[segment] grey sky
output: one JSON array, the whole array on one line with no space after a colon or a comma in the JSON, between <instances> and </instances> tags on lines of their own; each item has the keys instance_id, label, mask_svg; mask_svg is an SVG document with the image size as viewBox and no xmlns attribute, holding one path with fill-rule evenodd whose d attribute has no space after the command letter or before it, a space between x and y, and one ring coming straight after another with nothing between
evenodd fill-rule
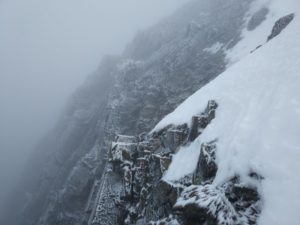
<instances>
[{"instance_id":1,"label":"grey sky","mask_svg":"<svg viewBox=\"0 0 300 225\"><path fill-rule=\"evenodd\" d=\"M9 171L20 166L28 152L41 136L52 126L67 98L83 81L86 75L95 70L103 55L107 53L119 54L137 31L157 22L161 18L169 14L188 0L0 0L0 172L0 182L8 180Z\"/></svg>"}]
</instances>

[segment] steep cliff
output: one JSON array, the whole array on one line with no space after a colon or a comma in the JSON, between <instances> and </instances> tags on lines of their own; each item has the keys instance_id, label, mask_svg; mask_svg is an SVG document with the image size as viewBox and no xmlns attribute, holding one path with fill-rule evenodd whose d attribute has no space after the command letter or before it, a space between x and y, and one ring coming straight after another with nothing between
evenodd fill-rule
<instances>
[{"instance_id":1,"label":"steep cliff","mask_svg":"<svg viewBox=\"0 0 300 225\"><path fill-rule=\"evenodd\" d=\"M171 113L158 123L151 132L133 136L117 135L111 146L109 158L102 181L106 185L100 186L99 190L105 190L97 198L98 202L91 225L109 224L113 220L102 220L112 213L119 219L113 223L131 225L135 224L164 225L246 225L259 224L263 225L287 223L295 225L299 224L300 217L297 212L299 208L300 181L296 168L299 168L300 152L299 132L300 128L300 99L299 95L300 45L300 21L297 16L300 8L298 2L292 1L283 8L282 2L274 0L266 11L265 5L257 12L252 11L253 19L261 14L261 10L271 13L259 27L249 29L249 24L254 23L251 18L244 31L246 35L226 56L233 61L237 56L241 59L211 82L192 95ZM246 52L241 47L241 45L254 50ZM106 207L111 204L114 211ZM258 28L260 30L259 35L255 34ZM110 177L116 177L112 183Z\"/></svg>"},{"instance_id":2,"label":"steep cliff","mask_svg":"<svg viewBox=\"0 0 300 225\"><path fill-rule=\"evenodd\" d=\"M251 1L230 0L226 1L218 0L194 1L189 3L173 15L145 31L140 32L124 52L123 56L109 56L104 59L97 70L73 96L55 129L42 141L32 157L27 170L24 174L24 181L8 208L14 214L8 214L8 224L66 224L123 224L125 219L129 223L143 223L162 219L171 212L171 205L157 209L145 205L148 189L143 189L144 185L132 186L138 190L123 189L123 170L127 171L128 187L132 187L130 180L134 177L131 173L131 166L140 166L144 163L130 153L123 155L108 154L111 144L117 134L135 135L143 132L148 133L164 116L172 111L190 95L222 73L225 69L238 60L239 49L245 32L256 32L269 13L268 9L260 6L254 7ZM139 179L151 179L151 185L158 184L170 161L170 152L165 152L148 155L146 146L141 157L149 158L152 169L156 175L148 178L142 173ZM129 143L133 150L144 141L148 144L156 146L157 137L148 143L150 137L144 135L136 138L118 136L123 140L117 140L116 148L120 143ZM121 159L134 157L134 165L130 164L123 168L113 168L107 160L116 161ZM140 210L147 209L144 220L140 220L139 214L129 209L137 203L141 205ZM197 134L181 137L189 143L193 141L198 135L197 128L190 128ZM185 135L190 132L185 121L183 127L174 127L174 132L178 130ZM246 46L245 55L256 48L260 42ZM174 154L179 144L171 142L170 150ZM162 202L158 197L161 193L152 199L156 206ZM173 196L173 189L165 181L166 189ZM179 183L179 188L184 182L192 182L188 179ZM126 199L119 203L120 196Z\"/></svg>"}]
</instances>

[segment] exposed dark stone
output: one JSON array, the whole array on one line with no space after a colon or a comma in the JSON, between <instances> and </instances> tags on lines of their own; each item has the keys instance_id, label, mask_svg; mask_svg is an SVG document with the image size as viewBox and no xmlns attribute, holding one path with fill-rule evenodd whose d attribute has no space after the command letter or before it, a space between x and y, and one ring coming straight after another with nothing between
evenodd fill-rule
<instances>
[{"instance_id":1,"label":"exposed dark stone","mask_svg":"<svg viewBox=\"0 0 300 225\"><path fill-rule=\"evenodd\" d=\"M256 172L252 171L249 173L249 177L253 178L257 180L259 180L259 181L264 179L264 177Z\"/></svg>"},{"instance_id":2,"label":"exposed dark stone","mask_svg":"<svg viewBox=\"0 0 300 225\"><path fill-rule=\"evenodd\" d=\"M110 162L116 167L120 168L117 174L122 174L123 181L120 187L120 192L124 194L119 196L115 195L115 201L114 206L118 208L118 214L117 218L118 224L131 225L211 225L255 225L261 210L261 200L256 187L252 187L244 185L240 182L240 178L236 176L222 184L217 186L212 184L217 172L216 156L217 146L217 140L201 144L200 154L197 166L194 173L172 182L161 179L168 168L172 160L172 152L176 151L180 147L190 144L188 138L188 134L190 130L186 124L177 126L173 125L167 126L157 132L135 136L127 136L119 135L112 145ZM204 130L216 115L217 103L214 101L209 101L206 108L197 119L197 129ZM249 178L259 181L264 178L253 171L249 171ZM98 210L95 217L93 225L100 224L102 211ZM103 201L100 196L98 200L101 207Z\"/></svg>"},{"instance_id":3,"label":"exposed dark stone","mask_svg":"<svg viewBox=\"0 0 300 225\"><path fill-rule=\"evenodd\" d=\"M218 225L217 221L212 217L209 214L206 209L199 208L197 204L189 204L188 206L182 207L175 207L174 211L175 210L178 216L178 219L182 225L200 225L204 224L211 225Z\"/></svg>"},{"instance_id":4,"label":"exposed dark stone","mask_svg":"<svg viewBox=\"0 0 300 225\"><path fill-rule=\"evenodd\" d=\"M217 170L217 165L215 161L216 159L216 144L214 140L213 142L202 144L200 152L199 160L198 161L196 170L193 177L193 183L198 184L214 178L216 174Z\"/></svg>"},{"instance_id":5,"label":"exposed dark stone","mask_svg":"<svg viewBox=\"0 0 300 225\"><path fill-rule=\"evenodd\" d=\"M110 161L115 172L123 176L121 189L123 194L116 201L116 205L119 209L119 216L118 221L124 221L124 223L129 225L137 223L144 224L156 220L161 222L152 222L155 224L171 224L172 219L169 218L172 213L172 208L184 187L191 185L193 181L192 174L170 183L161 179L164 173L168 168L172 160L172 153L176 152L178 148L189 143L188 140L189 128L186 124L176 126L171 125L151 134L142 134L138 136L133 136L117 135L112 145L110 153ZM201 115L205 119L205 123L198 120L198 127L204 129L215 116L215 112L217 105L215 101L209 101L205 110ZM213 142L203 146L203 154L213 154ZM204 171L207 164L202 165ZM212 170L209 166L208 170ZM178 224L182 224L177 221Z\"/></svg>"},{"instance_id":6,"label":"exposed dark stone","mask_svg":"<svg viewBox=\"0 0 300 225\"><path fill-rule=\"evenodd\" d=\"M268 37L267 41L269 41L273 38L280 34L288 25L294 18L294 14L292 14L294 13L290 14L281 18L277 21L276 22L273 28L271 33Z\"/></svg>"},{"instance_id":7,"label":"exposed dark stone","mask_svg":"<svg viewBox=\"0 0 300 225\"><path fill-rule=\"evenodd\" d=\"M191 129L189 135L189 141L192 141L196 139L199 134L198 128L199 126L199 118L198 116L194 116L193 115L191 124Z\"/></svg>"},{"instance_id":8,"label":"exposed dark stone","mask_svg":"<svg viewBox=\"0 0 300 225\"><path fill-rule=\"evenodd\" d=\"M186 123L184 125L173 127L169 127L171 128L161 134L160 138L162 142L163 146L168 146L168 150L169 148L172 153L176 152L177 148L187 142L187 140L189 129Z\"/></svg>"},{"instance_id":9,"label":"exposed dark stone","mask_svg":"<svg viewBox=\"0 0 300 225\"><path fill-rule=\"evenodd\" d=\"M215 118L215 111L218 105L217 104L214 100L210 100L204 112L197 116L193 116L192 118L191 127L188 139L189 141L193 141L201 134L203 129L205 129L208 124Z\"/></svg>"},{"instance_id":10,"label":"exposed dark stone","mask_svg":"<svg viewBox=\"0 0 300 225\"><path fill-rule=\"evenodd\" d=\"M185 189L178 200L174 207L179 217L184 222L181 224L204 224L207 222L208 224L225 225L240 225L238 224L249 225L256 224L257 219L260 214L261 206L260 198L256 189L251 187L241 185L240 183L237 183L238 179L233 179L219 186L214 186L209 184L193 186Z\"/></svg>"},{"instance_id":11,"label":"exposed dark stone","mask_svg":"<svg viewBox=\"0 0 300 225\"><path fill-rule=\"evenodd\" d=\"M250 52L251 53L255 52L255 51L263 46L264 45L258 45L255 49Z\"/></svg>"}]
</instances>

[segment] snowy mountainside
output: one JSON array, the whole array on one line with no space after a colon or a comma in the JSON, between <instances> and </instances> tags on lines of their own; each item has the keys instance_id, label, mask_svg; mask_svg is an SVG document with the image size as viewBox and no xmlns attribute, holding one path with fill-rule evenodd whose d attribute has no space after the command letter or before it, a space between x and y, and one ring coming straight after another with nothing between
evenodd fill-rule
<instances>
[{"instance_id":1,"label":"snowy mountainside","mask_svg":"<svg viewBox=\"0 0 300 225\"><path fill-rule=\"evenodd\" d=\"M245 22L245 15L252 1L229 0L225 2L221 0L193 0L173 15L160 23L145 31L141 31L121 56L109 56L104 58L99 67L78 90L73 96L57 125L40 144L34 153L28 167L23 176L24 182L20 184L7 205L8 211L5 215L8 219L2 224L18 224L25 225L42 224L46 225L59 224L90 224L101 221L101 225L110 224L118 224L126 215L127 209L120 207L119 194L124 192L123 183L123 177L118 174L109 174L110 168L107 163L109 146L115 135L122 133L131 135L143 132L149 132L164 116L172 111L190 95L216 77L226 69L226 51L232 48L241 38L241 32ZM212 52L203 50L215 44L220 43L223 47ZM147 220L156 219L156 212L148 211ZM260 24L265 18L259 18L256 23ZM151 206L146 207L150 210Z\"/></svg>"},{"instance_id":2,"label":"snowy mountainside","mask_svg":"<svg viewBox=\"0 0 300 225\"><path fill-rule=\"evenodd\" d=\"M195 169L200 151L201 144L217 139L216 161L218 169L213 185L217 186L236 176L238 176L244 184L257 187L263 199L262 212L257 224L267 225L272 224L289 224L294 225L299 224L300 217L297 211L300 207L300 180L298 175L300 155L300 93L299 89L300 81L300 25L299 14L300 4L296 1L283 2L273 0L266 5L270 11L265 21L255 30L245 32L244 38L226 56L236 62L210 83L191 96L172 113L167 116L155 127L154 132L168 125L190 124L192 116L197 114L205 108L208 100L213 99L219 104L216 113L216 117L196 140L187 147L180 149L173 159L164 179L171 180L183 177ZM280 34L267 42L267 37L270 33L276 20L295 12L295 18ZM248 175L254 172L261 175L263 179L259 181ZM250 50L261 44L264 45L250 54ZM192 164L189 170L179 170L186 167L187 163ZM253 44L253 34L255 39Z\"/></svg>"},{"instance_id":3,"label":"snowy mountainside","mask_svg":"<svg viewBox=\"0 0 300 225\"><path fill-rule=\"evenodd\" d=\"M73 96L56 127L40 144L24 174L25 184L20 185L7 207L11 209L4 224L33 225L37 224L90 225L146 225L239 225L300 224L298 215L300 182L297 176L299 153L299 81L300 57L299 40L299 3L295 0L193 0L173 15L147 30L139 32L122 56L109 56L104 59L97 70Z\"/></svg>"},{"instance_id":4,"label":"snowy mountainside","mask_svg":"<svg viewBox=\"0 0 300 225\"><path fill-rule=\"evenodd\" d=\"M123 213L119 217L124 224L177 225L240 225L299 224L300 217L297 212L299 208L300 180L297 174L299 168L300 152L299 142L300 122L299 72L300 36L299 3L293 0L285 2L275 0L271 1L253 1L246 16L241 40L232 48L226 51L227 70L188 98L170 114L160 121L151 132L132 137L117 135L110 152L109 168L105 174L123 177L123 186L119 195L117 205ZM221 43L215 41L202 50L212 54L223 48ZM97 225L102 223L96 218L93 224ZM255 22L258 17L261 23ZM100 207L99 212L104 209Z\"/></svg>"}]
</instances>

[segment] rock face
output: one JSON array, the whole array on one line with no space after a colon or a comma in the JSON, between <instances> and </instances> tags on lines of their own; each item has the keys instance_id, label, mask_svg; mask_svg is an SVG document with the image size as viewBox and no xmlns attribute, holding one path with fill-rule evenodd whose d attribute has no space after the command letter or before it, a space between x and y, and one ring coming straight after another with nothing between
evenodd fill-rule
<instances>
[{"instance_id":1,"label":"rock face","mask_svg":"<svg viewBox=\"0 0 300 225\"><path fill-rule=\"evenodd\" d=\"M215 141L213 141L209 143L203 143L201 147L199 159L195 173L193 178L193 182L195 183L199 183L202 181L206 181L214 178L216 174L217 170L217 164L215 163L216 157L216 146Z\"/></svg>"},{"instance_id":2,"label":"rock face","mask_svg":"<svg viewBox=\"0 0 300 225\"><path fill-rule=\"evenodd\" d=\"M118 191L114 195L118 212L116 223L130 225L136 224L167 225L193 225L201 224L222 225L255 224L260 213L262 204L256 188L242 183L237 176L219 185L212 185L218 168L215 159L217 149L216 140L209 143L202 144L198 163L193 174L177 180L167 181L163 176L172 161L172 157L181 147L190 145L201 133L190 132L194 129L202 131L214 119L218 104L214 101L209 101L207 107L204 112L193 118L206 118L205 123L195 119L190 127L186 124L178 126L170 125L156 132L141 136L124 138L117 136L117 140L121 139L129 142L113 142L111 149L111 155L109 163L111 170L121 178L118 187ZM102 213L106 208L101 208L104 200L100 197L98 201L99 213L95 213L92 224L97 225L103 224ZM254 173L248 175L259 182L263 178ZM180 150L189 151L185 148Z\"/></svg>"},{"instance_id":3,"label":"rock face","mask_svg":"<svg viewBox=\"0 0 300 225\"><path fill-rule=\"evenodd\" d=\"M261 205L260 198L256 190L249 187L243 187L235 178L234 181L230 181L220 186L215 187L214 185L206 184L195 186L190 186L183 191L174 208L179 213L179 218L180 224L212 224L221 225L256 224L256 222L261 210Z\"/></svg>"},{"instance_id":4,"label":"rock face","mask_svg":"<svg viewBox=\"0 0 300 225\"><path fill-rule=\"evenodd\" d=\"M17 224L28 225L41 224L45 225L60 224L66 225L83 224L116 224L133 223L142 224L168 216L180 190L182 183L191 183L193 175L179 182L178 187L164 183L160 178L170 163L172 154L182 145L193 140L214 116L213 113L204 112L205 116L197 114L193 122L194 127L188 129L187 125L167 128L150 137L144 133L135 138L118 136L110 156L108 153L109 147L116 134L134 135L143 132L149 132L152 127L191 94L219 75L226 68L225 51L233 47L240 38L240 34L244 24L244 17L251 1L229 0L225 2L221 0L191 1L172 16L149 29L138 34L122 55L117 57L109 56L104 59L98 69L74 95L54 130L41 142L33 156L23 176L24 180L14 194L14 198L7 207L6 220L2 224ZM164 191L145 185L150 182L161 186ZM217 43L221 47L214 51L204 50ZM166 201L159 196L163 193L171 200ZM176 220L171 218L164 219L165 223ZM149 193L153 191L158 193L149 198ZM106 164L108 157L113 164ZM151 177L146 171L151 171Z\"/></svg>"},{"instance_id":5,"label":"rock face","mask_svg":"<svg viewBox=\"0 0 300 225\"><path fill-rule=\"evenodd\" d=\"M294 19L294 15L293 13L286 16L282 17L276 21L272 29L271 33L267 38L267 42L271 40L275 37L279 35L292 21ZM263 21L266 16L268 12L268 10L264 8L263 8L256 13L253 16L250 20L248 24L248 30L250 30L254 29ZM260 44L262 45L258 45L255 49L251 51L251 53L255 52L255 51L260 48L265 44Z\"/></svg>"},{"instance_id":6,"label":"rock face","mask_svg":"<svg viewBox=\"0 0 300 225\"><path fill-rule=\"evenodd\" d=\"M277 21L276 22L273 28L271 33L268 37L268 41L280 34L289 24L294 18L294 14L290 14L281 18Z\"/></svg>"}]
</instances>

